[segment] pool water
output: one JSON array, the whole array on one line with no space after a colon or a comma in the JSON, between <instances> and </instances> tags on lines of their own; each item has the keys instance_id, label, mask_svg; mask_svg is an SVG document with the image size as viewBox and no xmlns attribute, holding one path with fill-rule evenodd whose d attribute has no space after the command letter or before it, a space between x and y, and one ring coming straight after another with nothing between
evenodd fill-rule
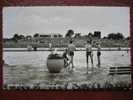
<instances>
[{"instance_id":1,"label":"pool water","mask_svg":"<svg viewBox=\"0 0 133 100\"><path fill-rule=\"evenodd\" d=\"M49 73L46 64L47 58L50 53L49 51L33 51L27 52L29 51L25 52L3 52L3 58L6 64L3 69L4 69L3 75L4 77L4 84L13 84L11 85L19 84L27 85L29 86L38 85L45 89L49 86L51 86L54 84L62 85L66 83L76 82L77 83L87 82L88 84L93 82L97 82L101 84L102 84L106 81L111 79L111 82L124 81L131 83L131 76L129 75L116 76L113 79L108 76L108 71L109 67L114 66L130 66L130 60L131 62L130 56L130 52L124 51L102 51L101 54L101 68L99 68L95 65L97 65L97 56L96 51L93 52L94 64L94 72L92 72L91 68L91 64L89 64L89 74L86 74L86 55L85 51L75 51L74 56L74 64L75 68L74 71L69 71L66 69L64 69L60 72L62 73L54 74ZM57 52L60 53L64 53L61 51Z\"/></svg>"}]
</instances>

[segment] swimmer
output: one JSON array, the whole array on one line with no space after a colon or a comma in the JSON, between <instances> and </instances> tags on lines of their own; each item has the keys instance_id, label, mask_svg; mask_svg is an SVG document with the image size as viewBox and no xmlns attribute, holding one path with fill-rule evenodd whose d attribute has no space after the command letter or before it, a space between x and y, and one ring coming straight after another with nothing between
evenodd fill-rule
<instances>
[{"instance_id":1,"label":"swimmer","mask_svg":"<svg viewBox=\"0 0 133 100\"><path fill-rule=\"evenodd\" d=\"M92 45L92 41L90 40L89 42L88 40L85 46L86 50L86 59L87 69L87 73L88 73L88 69L89 65L88 67L89 62L88 64L89 60L89 56L90 57L92 66L92 71L93 69L93 58Z\"/></svg>"},{"instance_id":2,"label":"swimmer","mask_svg":"<svg viewBox=\"0 0 133 100\"><path fill-rule=\"evenodd\" d=\"M101 46L99 42L97 44L97 58L98 64L97 64L99 68L101 64L101 58L100 60L101 52Z\"/></svg>"},{"instance_id":3,"label":"swimmer","mask_svg":"<svg viewBox=\"0 0 133 100\"><path fill-rule=\"evenodd\" d=\"M69 66L71 63L72 67L72 71L74 67L73 57L74 59L74 52L76 49L75 45L74 45L72 40L71 40L68 46L68 53L71 59L69 63Z\"/></svg>"}]
</instances>

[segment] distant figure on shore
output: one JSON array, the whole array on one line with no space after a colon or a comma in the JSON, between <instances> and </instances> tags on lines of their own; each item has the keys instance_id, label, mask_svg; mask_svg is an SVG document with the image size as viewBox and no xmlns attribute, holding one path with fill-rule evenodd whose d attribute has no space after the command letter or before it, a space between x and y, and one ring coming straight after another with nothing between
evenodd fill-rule
<instances>
[{"instance_id":1,"label":"distant figure on shore","mask_svg":"<svg viewBox=\"0 0 133 100\"><path fill-rule=\"evenodd\" d=\"M100 60L101 52L101 46L99 41L96 46L97 48L97 58L98 62L97 66L100 67L101 63L101 58Z\"/></svg>"},{"instance_id":2,"label":"distant figure on shore","mask_svg":"<svg viewBox=\"0 0 133 100\"><path fill-rule=\"evenodd\" d=\"M72 67L72 71L74 67L73 59L74 55L74 52L76 49L75 45L74 45L72 40L71 40L68 46L68 53L70 57L70 59L69 66L71 63Z\"/></svg>"},{"instance_id":3,"label":"distant figure on shore","mask_svg":"<svg viewBox=\"0 0 133 100\"><path fill-rule=\"evenodd\" d=\"M121 49L120 45L118 48L119 52Z\"/></svg>"},{"instance_id":4,"label":"distant figure on shore","mask_svg":"<svg viewBox=\"0 0 133 100\"><path fill-rule=\"evenodd\" d=\"M89 42L88 40L85 46L86 50L86 58L87 68L87 72L88 74L89 65L88 67L89 63L89 57L90 57L92 68L93 71L93 58L92 45L92 41L90 40Z\"/></svg>"},{"instance_id":5,"label":"distant figure on shore","mask_svg":"<svg viewBox=\"0 0 133 100\"><path fill-rule=\"evenodd\" d=\"M37 51L37 46L35 46L33 47L34 51Z\"/></svg>"},{"instance_id":6,"label":"distant figure on shore","mask_svg":"<svg viewBox=\"0 0 133 100\"><path fill-rule=\"evenodd\" d=\"M51 52L52 53L53 52L52 43L49 43L49 49Z\"/></svg>"},{"instance_id":7,"label":"distant figure on shore","mask_svg":"<svg viewBox=\"0 0 133 100\"><path fill-rule=\"evenodd\" d=\"M32 45L27 45L27 50L30 51L32 50Z\"/></svg>"}]
</instances>

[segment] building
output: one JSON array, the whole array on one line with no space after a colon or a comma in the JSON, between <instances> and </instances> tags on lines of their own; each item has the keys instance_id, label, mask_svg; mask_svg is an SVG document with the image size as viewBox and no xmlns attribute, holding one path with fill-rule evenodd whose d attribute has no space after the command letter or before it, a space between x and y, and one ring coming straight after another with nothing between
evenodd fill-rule
<instances>
[{"instance_id":1,"label":"building","mask_svg":"<svg viewBox=\"0 0 133 100\"><path fill-rule=\"evenodd\" d=\"M42 38L62 38L64 36L58 33L50 33L48 34L40 34L39 37Z\"/></svg>"}]
</instances>

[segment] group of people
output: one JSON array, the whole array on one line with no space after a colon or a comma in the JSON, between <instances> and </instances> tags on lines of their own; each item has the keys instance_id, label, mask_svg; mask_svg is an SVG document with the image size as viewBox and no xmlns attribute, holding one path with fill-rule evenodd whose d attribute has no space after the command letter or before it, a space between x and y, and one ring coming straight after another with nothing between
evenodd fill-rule
<instances>
[{"instance_id":1,"label":"group of people","mask_svg":"<svg viewBox=\"0 0 133 100\"><path fill-rule=\"evenodd\" d=\"M92 67L91 67L93 71L94 66L93 61L93 52L92 47L96 47L97 49L97 62L98 60L97 65L99 68L101 64L100 55L101 57L101 49L100 42L93 43L93 41L91 40L87 40L85 44L86 58L87 73L88 73L89 67L89 60L90 60ZM76 46L74 45L72 40L70 40L70 41L67 48L65 49L62 56L63 56L65 65L64 64L65 69L67 67L71 68L72 71L74 68L75 68L73 58L74 60L74 51L76 50ZM52 47L50 43L49 47L51 48Z\"/></svg>"}]
</instances>

